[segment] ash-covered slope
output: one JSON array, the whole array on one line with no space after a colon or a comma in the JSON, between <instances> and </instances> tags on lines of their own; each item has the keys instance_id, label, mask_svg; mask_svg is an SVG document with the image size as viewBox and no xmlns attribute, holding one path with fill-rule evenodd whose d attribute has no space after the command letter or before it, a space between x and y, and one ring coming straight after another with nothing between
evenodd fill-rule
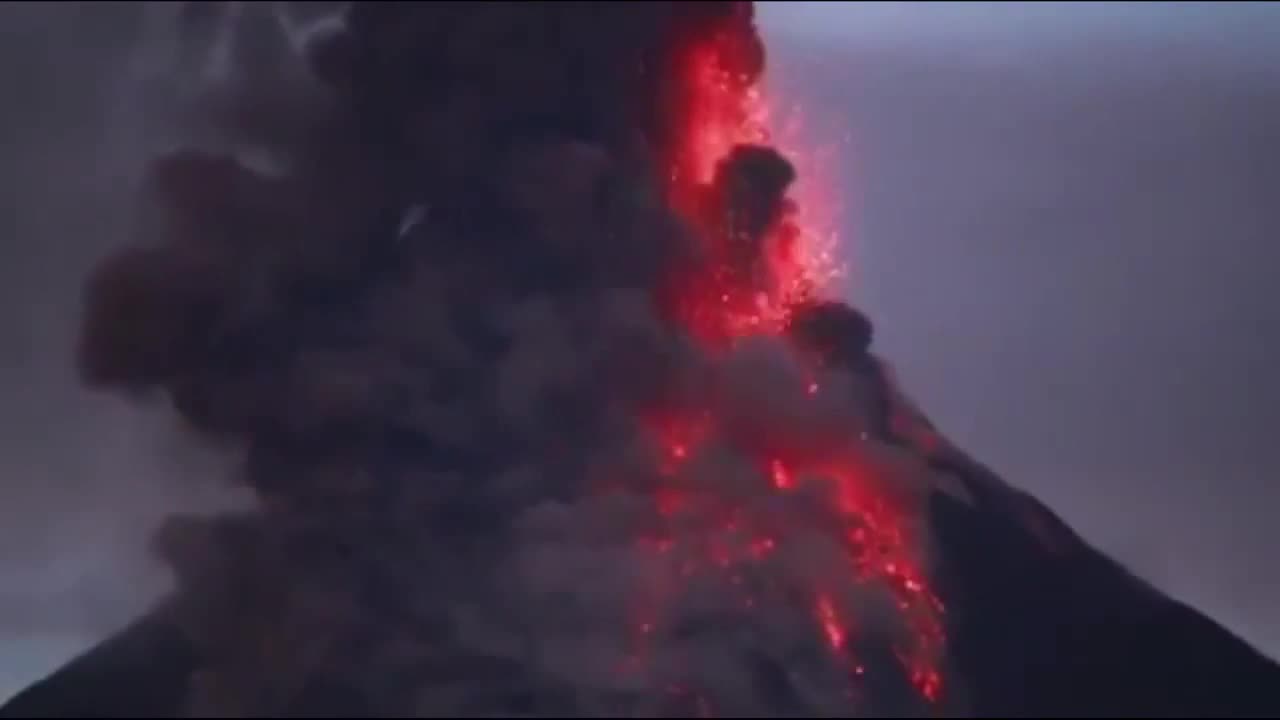
<instances>
[{"instance_id":1,"label":"ash-covered slope","mask_svg":"<svg viewBox=\"0 0 1280 720\"><path fill-rule=\"evenodd\" d=\"M360 3L296 64L264 4L242 4L228 73L211 94L192 94L193 141L152 164L152 209L137 243L105 258L88 279L79 364L90 387L163 396L196 435L245 449L241 481L259 501L242 514L176 518L156 538L179 583L163 609L11 703L6 713L94 715L285 716L915 716L977 713L1010 698L1003 675L1059 654L1051 642L996 653L1012 616L985 590L1026 581L1043 563L1012 571L996 549L975 560L937 504L978 514L977 527L1017 527L1011 546L1048 557L1070 534L1014 503L942 441L896 390L886 367L870 353L871 323L823 296L830 258L792 185L803 166L773 144L759 82L765 58L749 3ZM185 18L193 32L221 19L216 5L196 4ZM1038 629L1072 618L1063 608L1034 615ZM1094 571L1066 562L1064 574Z\"/></svg>"},{"instance_id":2,"label":"ash-covered slope","mask_svg":"<svg viewBox=\"0 0 1280 720\"><path fill-rule=\"evenodd\" d=\"M945 715L1008 717L1272 717L1280 710L1280 666L1209 618L1152 587L1083 540L1062 519L1030 495L1014 487L945 439L888 375L856 358L842 363L872 373L883 388L886 433L892 443L909 448L946 481L928 498L928 522L936 547L931 582L945 605L949 658L960 699ZM845 318L841 337L869 336L870 325L849 309L830 305L831 315Z\"/></svg>"},{"instance_id":3,"label":"ash-covered slope","mask_svg":"<svg viewBox=\"0 0 1280 720\"><path fill-rule=\"evenodd\" d=\"M1274 717L1280 709L1280 667L1211 619L1140 581L1115 562L1083 542L1038 502L975 466L965 483L976 499L976 508L939 494L933 500L932 526L944 549L936 578L940 593L949 600L950 652L977 715L1000 717Z\"/></svg>"}]
</instances>

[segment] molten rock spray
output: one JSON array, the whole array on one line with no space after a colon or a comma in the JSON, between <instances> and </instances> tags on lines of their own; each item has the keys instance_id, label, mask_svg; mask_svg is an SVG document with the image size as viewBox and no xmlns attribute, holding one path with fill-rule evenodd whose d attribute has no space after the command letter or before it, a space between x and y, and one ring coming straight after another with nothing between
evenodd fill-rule
<instances>
[{"instance_id":1,"label":"molten rock spray","mask_svg":"<svg viewBox=\"0 0 1280 720\"><path fill-rule=\"evenodd\" d=\"M765 58L748 3L359 3L307 46L308 69L267 90L254 78L275 66L267 35L234 48L242 72L200 106L201 144L155 159L148 184L159 212L135 245L105 259L89 278L80 359L85 380L95 387L162 391L196 432L247 448L242 478L259 500L251 513L172 520L156 539L179 579L170 608L205 660L188 694L191 715L436 715L707 716L923 714L945 709L943 607L928 587L920 499L930 488L928 434L910 434L882 366L868 353L871 327L856 311L821 298L828 259L789 193L796 169L771 143L759 88Z\"/></svg>"}]
</instances>

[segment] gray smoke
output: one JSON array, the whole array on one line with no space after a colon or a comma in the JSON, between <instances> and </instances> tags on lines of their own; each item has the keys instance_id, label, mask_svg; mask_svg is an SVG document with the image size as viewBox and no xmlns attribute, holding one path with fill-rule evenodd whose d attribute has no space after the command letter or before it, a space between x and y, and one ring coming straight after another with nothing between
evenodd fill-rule
<instances>
[{"instance_id":1,"label":"gray smoke","mask_svg":"<svg viewBox=\"0 0 1280 720\"><path fill-rule=\"evenodd\" d=\"M169 11L157 4L16 2L0 6L0 89L7 107L0 128L0 214L8 221L0 273L0 325L6 336L0 381L3 385L4 502L0 506L0 627L6 647L32 647L29 665L0 668L0 695L57 660L56 654L75 651L136 615L169 585L168 571L146 551L147 537L164 516L175 509L219 507L236 501L219 486L229 466L223 451L185 433L160 404L140 406L83 390L75 375L74 354L83 278L100 255L126 243L135 218L137 186L148 147L156 142L174 78L167 75L176 45ZM38 652L46 642L57 649Z\"/></svg>"},{"instance_id":2,"label":"gray smoke","mask_svg":"<svg viewBox=\"0 0 1280 720\"><path fill-rule=\"evenodd\" d=\"M115 226L131 233L94 246L88 276L77 353L85 382L148 400L220 458L197 465L214 476L232 460L256 506L215 516L174 515L154 540L179 582L168 605L208 663L194 682L188 712L198 715L354 714L587 715L846 713L900 705L906 681L895 661L874 664L866 682L853 682L853 657L876 658L911 641L890 588L852 573L838 488L815 477L796 477L794 492L780 494L759 459L770 454L837 457L909 508L926 484L924 465L881 442L876 384L861 372L814 370L778 339L759 339L721 357L692 343L661 302L671 276L697 275L708 261L690 229L664 202L658 167L677 140L684 110L676 87L680 45L728 33L742 78L761 72L762 54L747 5L621 4L587 12L567 5L358 4L340 24L303 33L268 4L186 3L135 8L122 33L155 25L167 43L137 43L154 55L123 68L112 98L134 97L130 142L110 143L122 173L100 200L118 219L59 231L78 238ZM790 175L774 151L757 148L721 169L723 211L744 222L742 252L760 253ZM668 451L639 418L673 413L716 417L712 433L676 471L666 467ZM814 589L859 625L848 654L831 651L814 615ZM102 492L120 503L170 509L159 492L143 501L110 484ZM52 185L85 169L87 155L68 152L66 165L48 168ZM928 544L908 521L908 548ZM195 507L184 476L173 492Z\"/></svg>"}]
</instances>

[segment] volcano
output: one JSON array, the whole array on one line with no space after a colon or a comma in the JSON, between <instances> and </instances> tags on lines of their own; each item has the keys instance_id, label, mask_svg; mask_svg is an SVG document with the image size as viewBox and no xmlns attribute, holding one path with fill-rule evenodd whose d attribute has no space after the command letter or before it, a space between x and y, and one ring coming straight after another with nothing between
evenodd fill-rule
<instances>
[{"instance_id":1,"label":"volcano","mask_svg":"<svg viewBox=\"0 0 1280 720\"><path fill-rule=\"evenodd\" d=\"M255 506L240 513L172 518L156 535L156 550L174 570L177 588L152 613L9 701L2 716L680 717L1069 715L1268 716L1277 712L1280 668L1201 615L1153 590L1087 545L1051 512L950 445L901 390L888 365L874 353L871 320L831 295L838 254L804 185L804 155L777 139L763 82L765 55L749 3L357 3L309 39L298 63L271 5L188 4L181 18L187 33L229 26L230 71L214 91L194 93L183 123L193 142L153 160L146 185L151 211L135 243L103 259L87 280L78 364L88 387L165 398L191 432L244 454L236 481L253 491Z\"/></svg>"}]
</instances>

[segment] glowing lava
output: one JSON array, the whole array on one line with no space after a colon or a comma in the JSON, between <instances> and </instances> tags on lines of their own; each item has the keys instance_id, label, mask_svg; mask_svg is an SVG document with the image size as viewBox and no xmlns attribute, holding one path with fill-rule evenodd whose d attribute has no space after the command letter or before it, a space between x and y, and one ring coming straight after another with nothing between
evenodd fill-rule
<instances>
[{"instance_id":1,"label":"glowing lava","mask_svg":"<svg viewBox=\"0 0 1280 720\"><path fill-rule=\"evenodd\" d=\"M755 76L732 66L739 56L731 33L723 33L681 52L677 70L683 78L684 123L670 166L668 193L673 205L701 232L711 269L684 280L679 289L680 312L690 330L707 342L720 342L750 334L780 332L785 326L792 306L809 299L844 272L835 259L836 235L801 217L800 206L815 207L814 198L788 198L767 232L763 248L747 253L756 264L762 259L764 267L742 268L734 245L742 239L723 227L725 208L717 205L713 190L721 165L741 147L779 145L770 123L772 112Z\"/></svg>"},{"instance_id":2,"label":"glowing lava","mask_svg":"<svg viewBox=\"0 0 1280 720\"><path fill-rule=\"evenodd\" d=\"M731 33L722 33L685 50L675 69L682 82L685 123L671 163L668 192L672 203L699 233L709 260L696 271L676 280L676 315L687 330L712 352L725 349L744 336L782 333L794 306L810 300L840 273L833 263L829 236L806 225L799 203L789 196L763 235L764 246L747 253L735 252L736 237L724 231L723 207L715 203L720 167L744 146L772 144L767 106L754 76L734 65L742 55ZM942 608L918 566L899 510L879 496L865 469L856 463L769 456L753 457L776 493L794 492L800 478L818 478L834 486L832 510L847 527L845 541L851 579L888 588L911 638L893 649L912 683L927 700L938 701L943 691L939 664L943 649ZM701 413L694 422L675 414L650 424L666 452L661 469L670 484L658 495L662 512L669 517L681 508L686 495L676 479L681 467L714 432L715 419ZM854 628L847 611L825 588L810 588L816 630L854 677L876 672L854 658ZM740 562L759 562L774 552L776 540L766 535L751 537L740 557L713 541L708 541L706 566L728 568ZM723 512L726 533L744 530L732 508ZM817 397L820 384L810 381L804 392ZM750 609L757 600L749 595L742 604ZM754 266L738 266L744 254Z\"/></svg>"}]
</instances>

